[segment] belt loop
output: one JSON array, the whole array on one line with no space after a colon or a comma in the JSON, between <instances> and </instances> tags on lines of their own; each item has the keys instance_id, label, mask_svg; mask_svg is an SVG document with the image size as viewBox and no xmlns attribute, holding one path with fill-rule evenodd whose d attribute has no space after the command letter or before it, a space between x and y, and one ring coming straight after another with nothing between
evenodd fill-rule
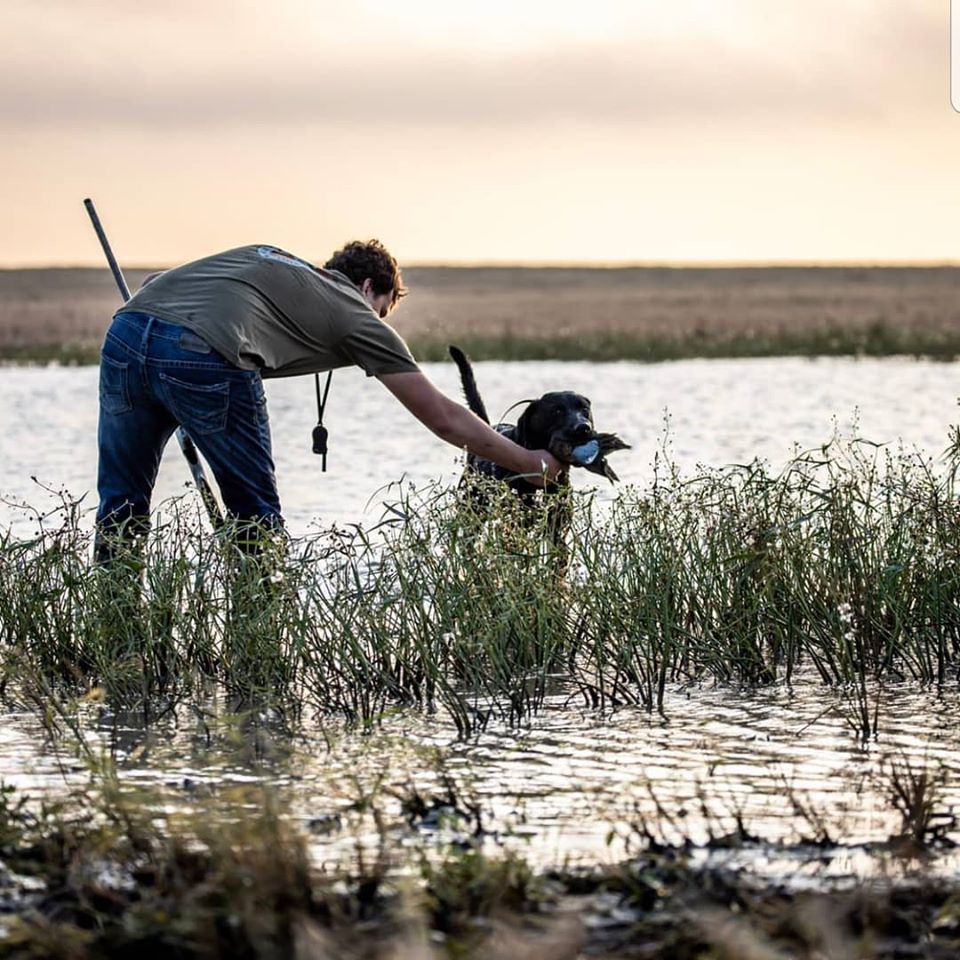
<instances>
[{"instance_id":1,"label":"belt loop","mask_svg":"<svg viewBox=\"0 0 960 960\"><path fill-rule=\"evenodd\" d=\"M146 322L141 340L141 347L140 352L141 356L140 373L142 388L146 391L149 389L147 356L149 339L155 320L154 316L148 316Z\"/></svg>"},{"instance_id":2,"label":"belt loop","mask_svg":"<svg viewBox=\"0 0 960 960\"><path fill-rule=\"evenodd\" d=\"M142 336L141 341L140 354L146 359L148 347L148 342L155 320L154 316L148 316L146 324Z\"/></svg>"}]
</instances>

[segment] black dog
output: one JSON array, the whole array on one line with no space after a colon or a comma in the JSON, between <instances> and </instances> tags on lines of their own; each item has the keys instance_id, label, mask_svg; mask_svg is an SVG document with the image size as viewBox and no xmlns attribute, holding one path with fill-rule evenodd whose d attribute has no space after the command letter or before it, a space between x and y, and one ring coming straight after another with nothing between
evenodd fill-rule
<instances>
[{"instance_id":1,"label":"black dog","mask_svg":"<svg viewBox=\"0 0 960 960\"><path fill-rule=\"evenodd\" d=\"M589 399L573 391L548 392L536 400L525 401L528 405L515 424L499 423L494 426L497 431L527 449L546 449L564 464L583 467L614 481L618 478L606 462L605 453L629 447L613 434L598 434L595 429ZM566 474L543 489L488 459L469 454L462 484L469 485L471 475L482 475L506 482L518 495L526 506L533 506L542 492L546 501L549 536L554 546L560 549L571 518L568 492L569 482ZM449 353L459 369L465 399L470 410L490 425L490 419L478 390L470 361L459 348L450 345ZM482 506L482 496L474 486L471 496L475 506ZM580 454L585 450L589 459L585 461Z\"/></svg>"}]
</instances>

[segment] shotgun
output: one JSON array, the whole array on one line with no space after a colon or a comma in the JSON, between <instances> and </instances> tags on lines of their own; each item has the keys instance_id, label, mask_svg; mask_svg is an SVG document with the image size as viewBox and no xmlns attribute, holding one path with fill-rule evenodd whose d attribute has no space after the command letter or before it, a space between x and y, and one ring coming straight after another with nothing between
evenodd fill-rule
<instances>
[{"instance_id":1,"label":"shotgun","mask_svg":"<svg viewBox=\"0 0 960 960\"><path fill-rule=\"evenodd\" d=\"M176 432L181 450L189 466L194 482L214 529L221 527L224 519L220 506L209 482L194 443L181 425ZM99 241L124 303L130 300L131 295L122 272L117 262L91 199L86 198L83 202Z\"/></svg>"}]
</instances>

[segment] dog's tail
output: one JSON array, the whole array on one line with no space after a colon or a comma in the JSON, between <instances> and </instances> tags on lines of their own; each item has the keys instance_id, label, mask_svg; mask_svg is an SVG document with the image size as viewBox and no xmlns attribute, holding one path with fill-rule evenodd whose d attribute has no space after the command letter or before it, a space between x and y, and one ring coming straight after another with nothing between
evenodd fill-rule
<instances>
[{"instance_id":1,"label":"dog's tail","mask_svg":"<svg viewBox=\"0 0 960 960\"><path fill-rule=\"evenodd\" d=\"M449 345L449 354L456 364L460 373L463 391L469 409L488 424L490 420L476 384L471 363L464 353L457 346Z\"/></svg>"}]
</instances>

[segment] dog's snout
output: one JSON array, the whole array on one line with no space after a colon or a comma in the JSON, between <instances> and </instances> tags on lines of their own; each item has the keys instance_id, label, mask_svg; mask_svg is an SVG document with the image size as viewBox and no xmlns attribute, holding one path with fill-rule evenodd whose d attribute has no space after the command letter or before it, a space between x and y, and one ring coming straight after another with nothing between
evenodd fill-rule
<instances>
[{"instance_id":1,"label":"dog's snout","mask_svg":"<svg viewBox=\"0 0 960 960\"><path fill-rule=\"evenodd\" d=\"M575 425L573 432L574 438L578 440L586 440L591 438L594 432L591 424L588 421L584 420Z\"/></svg>"}]
</instances>

